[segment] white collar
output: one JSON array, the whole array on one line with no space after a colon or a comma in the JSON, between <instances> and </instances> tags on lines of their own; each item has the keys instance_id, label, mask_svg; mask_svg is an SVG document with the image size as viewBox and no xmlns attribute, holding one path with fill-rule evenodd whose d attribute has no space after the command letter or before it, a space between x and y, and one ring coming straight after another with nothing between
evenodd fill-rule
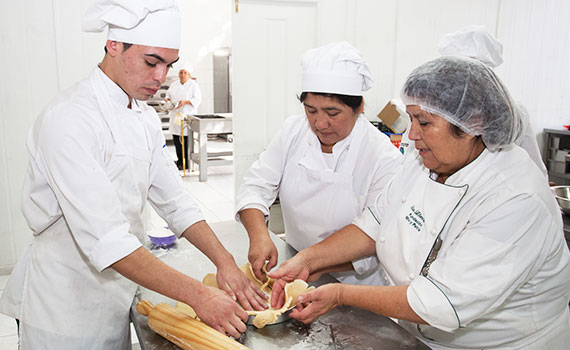
<instances>
[{"instance_id":1,"label":"white collar","mask_svg":"<svg viewBox=\"0 0 570 350\"><path fill-rule=\"evenodd\" d=\"M129 96L113 81L98 67L95 69L95 73L105 86L105 91L107 91L111 99L119 105L122 106L127 107L129 103ZM133 106L137 105L138 106L136 102L131 104ZM133 99L132 102L137 101Z\"/></svg>"},{"instance_id":2,"label":"white collar","mask_svg":"<svg viewBox=\"0 0 570 350\"><path fill-rule=\"evenodd\" d=\"M445 184L448 185L456 185L461 186L469 182L474 173L477 173L475 169L479 167L480 165L485 163L488 158L492 156L486 147L477 157L468 164L451 175L446 179ZM430 175L434 173L431 171Z\"/></svg>"}]
</instances>

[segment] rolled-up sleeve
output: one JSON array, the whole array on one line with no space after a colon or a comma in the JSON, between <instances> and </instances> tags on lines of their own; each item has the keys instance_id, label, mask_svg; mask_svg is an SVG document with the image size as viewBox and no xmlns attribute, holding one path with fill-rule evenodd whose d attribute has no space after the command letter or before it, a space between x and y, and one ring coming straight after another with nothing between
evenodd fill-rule
<instances>
[{"instance_id":1,"label":"rolled-up sleeve","mask_svg":"<svg viewBox=\"0 0 570 350\"><path fill-rule=\"evenodd\" d=\"M197 222L204 220L204 216L196 202L184 186L180 175L166 148L164 137L160 129L156 125L153 129L155 133L155 149L153 150L150 176L149 201L154 210L166 221L170 229L179 238L185 230Z\"/></svg>"},{"instance_id":2,"label":"rolled-up sleeve","mask_svg":"<svg viewBox=\"0 0 570 350\"><path fill-rule=\"evenodd\" d=\"M379 216L374 207L367 207L362 214L353 219L352 223L365 233L372 239L373 239L375 242L380 232L381 223L379 219Z\"/></svg>"},{"instance_id":3,"label":"rolled-up sleeve","mask_svg":"<svg viewBox=\"0 0 570 350\"><path fill-rule=\"evenodd\" d=\"M460 327L461 324L456 311L448 297L438 285L429 279L420 275L412 281L407 290L407 296L408 302L415 313L432 326L447 331L452 331ZM432 311L437 310L437 312Z\"/></svg>"}]
</instances>

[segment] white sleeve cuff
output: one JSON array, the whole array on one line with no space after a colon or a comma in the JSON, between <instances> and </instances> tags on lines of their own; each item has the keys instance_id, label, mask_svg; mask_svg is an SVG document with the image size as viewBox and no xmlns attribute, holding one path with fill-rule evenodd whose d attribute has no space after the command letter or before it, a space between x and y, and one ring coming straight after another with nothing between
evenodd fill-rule
<instances>
[{"instance_id":1,"label":"white sleeve cuff","mask_svg":"<svg viewBox=\"0 0 570 350\"><path fill-rule=\"evenodd\" d=\"M446 295L435 282L424 276L420 275L412 281L407 290L407 296L408 302L413 311L431 326L449 332L453 331L461 327L460 319L454 307Z\"/></svg>"},{"instance_id":2,"label":"white sleeve cuff","mask_svg":"<svg viewBox=\"0 0 570 350\"><path fill-rule=\"evenodd\" d=\"M369 237L375 241L379 235L381 226L380 221L377 217L372 211L371 207L367 207L360 215L353 219L352 223L360 229L369 236Z\"/></svg>"},{"instance_id":3,"label":"white sleeve cuff","mask_svg":"<svg viewBox=\"0 0 570 350\"><path fill-rule=\"evenodd\" d=\"M260 211L264 214L265 218L266 223L267 222L269 218L269 211L267 207L266 206L259 203L249 203L244 205L243 205L236 210L235 219L236 221L241 222L239 212L246 209L256 209Z\"/></svg>"},{"instance_id":4,"label":"white sleeve cuff","mask_svg":"<svg viewBox=\"0 0 570 350\"><path fill-rule=\"evenodd\" d=\"M197 206L188 210L192 211L186 215L175 218L172 221L169 225L169 229L179 238L188 228L198 222L206 220L205 219L200 209Z\"/></svg>"},{"instance_id":5,"label":"white sleeve cuff","mask_svg":"<svg viewBox=\"0 0 570 350\"><path fill-rule=\"evenodd\" d=\"M352 261L352 263L353 267L357 275L363 275L368 273L373 270L378 268L379 264L379 260L378 260L377 256L367 256L369 257L365 257Z\"/></svg>"},{"instance_id":6,"label":"white sleeve cuff","mask_svg":"<svg viewBox=\"0 0 570 350\"><path fill-rule=\"evenodd\" d=\"M128 224L120 226L115 230L108 233L100 239L90 252L88 258L92 265L100 272L114 263L130 254L143 245L135 235L128 233Z\"/></svg>"}]
</instances>

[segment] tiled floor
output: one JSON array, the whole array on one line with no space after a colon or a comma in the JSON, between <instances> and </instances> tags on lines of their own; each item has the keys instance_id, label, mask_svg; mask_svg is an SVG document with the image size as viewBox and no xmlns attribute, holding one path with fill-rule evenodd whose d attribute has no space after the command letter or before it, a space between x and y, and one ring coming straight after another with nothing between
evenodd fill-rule
<instances>
[{"instance_id":1,"label":"tiled floor","mask_svg":"<svg viewBox=\"0 0 570 350\"><path fill-rule=\"evenodd\" d=\"M198 177L198 172L188 173L183 177L183 181L186 188L195 198L209 223L232 220L234 219L234 192L233 165L210 167L208 170L208 178L207 182L199 182ZM17 350L17 330L15 320L0 314L0 350ZM151 211L151 228L148 232L164 230L165 223L157 214ZM220 140L208 143L208 147L212 149L223 150L231 149L233 145ZM0 295L1 295L8 279L10 275L0 275ZM133 333L133 350L139 349L136 338ZM175 157L175 153L173 148L169 146L170 153Z\"/></svg>"}]
</instances>

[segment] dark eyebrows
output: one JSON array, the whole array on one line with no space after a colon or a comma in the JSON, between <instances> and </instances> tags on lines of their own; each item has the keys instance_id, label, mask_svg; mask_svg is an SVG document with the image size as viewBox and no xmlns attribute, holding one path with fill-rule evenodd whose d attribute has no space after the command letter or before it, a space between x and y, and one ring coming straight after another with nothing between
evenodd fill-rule
<instances>
[{"instance_id":1,"label":"dark eyebrows","mask_svg":"<svg viewBox=\"0 0 570 350\"><path fill-rule=\"evenodd\" d=\"M325 107L321 109L327 111L340 111L342 110L336 107ZM307 108L317 109L317 108L310 105L306 103L303 103L303 105Z\"/></svg>"},{"instance_id":2,"label":"dark eyebrows","mask_svg":"<svg viewBox=\"0 0 570 350\"><path fill-rule=\"evenodd\" d=\"M154 58L161 62L162 63L166 63L166 60L162 57L156 54L145 54L145 56ZM179 56L178 58L170 63L168 64L171 65L177 62L180 58Z\"/></svg>"}]
</instances>

